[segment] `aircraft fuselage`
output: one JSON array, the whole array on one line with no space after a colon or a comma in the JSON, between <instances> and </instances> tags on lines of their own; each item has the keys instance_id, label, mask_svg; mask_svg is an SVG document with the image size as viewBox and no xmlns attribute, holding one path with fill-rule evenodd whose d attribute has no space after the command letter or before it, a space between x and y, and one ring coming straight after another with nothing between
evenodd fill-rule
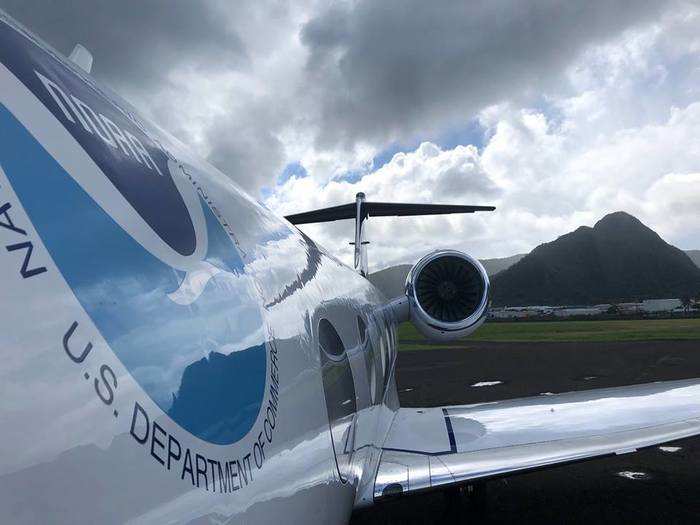
<instances>
[{"instance_id":1,"label":"aircraft fuselage","mask_svg":"<svg viewBox=\"0 0 700 525\"><path fill-rule=\"evenodd\" d=\"M0 341L5 357L0 373L2 405L3 449L0 455L0 521L61 523L234 521L336 522L347 519L354 505L371 498L380 445L398 406L393 370L395 355L395 318L381 306L384 299L369 282L237 187L230 179L142 117L132 107L0 13L0 320Z\"/></svg>"}]
</instances>

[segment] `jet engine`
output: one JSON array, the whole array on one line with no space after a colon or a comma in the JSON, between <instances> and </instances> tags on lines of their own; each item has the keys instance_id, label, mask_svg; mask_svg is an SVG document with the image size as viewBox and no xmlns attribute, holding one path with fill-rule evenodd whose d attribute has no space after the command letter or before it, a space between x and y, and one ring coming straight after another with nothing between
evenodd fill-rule
<instances>
[{"instance_id":1,"label":"jet engine","mask_svg":"<svg viewBox=\"0 0 700 525\"><path fill-rule=\"evenodd\" d=\"M451 250L439 250L426 255L415 264L408 274L405 288L408 310L408 317L423 335L432 340L445 341L457 339L468 335L475 331L485 320L489 303L489 278L484 268L478 260L462 252Z\"/></svg>"}]
</instances>

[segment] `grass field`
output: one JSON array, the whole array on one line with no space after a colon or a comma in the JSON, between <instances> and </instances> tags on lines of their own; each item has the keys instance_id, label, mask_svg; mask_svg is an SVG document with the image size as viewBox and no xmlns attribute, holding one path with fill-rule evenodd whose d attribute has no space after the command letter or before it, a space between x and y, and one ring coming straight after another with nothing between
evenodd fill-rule
<instances>
[{"instance_id":1,"label":"grass field","mask_svg":"<svg viewBox=\"0 0 700 525\"><path fill-rule=\"evenodd\" d=\"M470 341L517 342L603 342L626 341L683 340L700 340L700 319L660 319L654 320L561 321L555 322L510 322L486 323L472 335L463 340L440 345L440 347L462 347ZM399 329L399 350L411 350L426 349L436 346L424 338L411 323L403 323Z\"/></svg>"}]
</instances>

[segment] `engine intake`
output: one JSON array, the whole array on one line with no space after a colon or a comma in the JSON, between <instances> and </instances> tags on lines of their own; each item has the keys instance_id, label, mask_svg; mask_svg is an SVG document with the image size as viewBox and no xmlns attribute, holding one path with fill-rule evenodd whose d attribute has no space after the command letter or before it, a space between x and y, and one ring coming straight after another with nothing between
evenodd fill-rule
<instances>
[{"instance_id":1,"label":"engine intake","mask_svg":"<svg viewBox=\"0 0 700 525\"><path fill-rule=\"evenodd\" d=\"M489 281L487 273L479 261L464 253L452 250L443 250L428 254L415 264L407 276L406 285L406 292L411 320L423 335L434 340L453 340L470 334L482 324L488 311L489 293Z\"/></svg>"}]
</instances>

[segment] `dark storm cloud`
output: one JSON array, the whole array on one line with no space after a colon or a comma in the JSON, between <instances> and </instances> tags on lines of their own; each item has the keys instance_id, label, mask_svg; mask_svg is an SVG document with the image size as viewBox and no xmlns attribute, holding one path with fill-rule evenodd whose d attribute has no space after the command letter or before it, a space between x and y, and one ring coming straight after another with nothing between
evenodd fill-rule
<instances>
[{"instance_id":1,"label":"dark storm cloud","mask_svg":"<svg viewBox=\"0 0 700 525\"><path fill-rule=\"evenodd\" d=\"M203 75L239 69L246 66L247 57L244 45L232 25L233 11L243 6L188 1L130 0L125 1L89 0L30 2L23 0L0 0L0 7L63 53L68 54L76 43L81 42L93 53L95 61L93 74L139 107L148 111L158 122L187 142L192 135L187 123L187 109L178 105L176 100L160 97L161 89L168 84L167 74L182 65L194 67ZM230 112L219 115L205 132L210 161L246 188L252 190L267 182L282 163L282 147L271 133L273 125L266 126L265 114L251 105L244 114ZM177 93L179 88L175 86L171 93Z\"/></svg>"},{"instance_id":2,"label":"dark storm cloud","mask_svg":"<svg viewBox=\"0 0 700 525\"><path fill-rule=\"evenodd\" d=\"M398 139L440 128L451 122L464 122L485 106L534 90L542 91L586 45L603 41L618 34L627 27L652 20L672 2L653 0L597 0L582 2L543 0L524 2L520 0L491 0L464 2L427 2L423 0L361 0L356 3L332 7L309 21L302 30L302 40L310 50L308 69L316 87L314 95L320 105L319 140L320 145L351 144L359 139L376 140Z\"/></svg>"},{"instance_id":3,"label":"dark storm cloud","mask_svg":"<svg viewBox=\"0 0 700 525\"><path fill-rule=\"evenodd\" d=\"M427 2L423 0L361 0L313 10L298 3L166 0L0 0L0 6L66 55L78 41L94 52L94 74L185 142L196 145L218 167L250 191L273 182L284 165L299 158L289 158L280 136L316 137L316 150L351 149L360 141L381 149L391 142L414 141L436 136L449 127L461 127L487 105L544 91L561 77L562 70L588 45L619 35L623 29L651 21L675 0L592 0L585 2L546 0L476 0L468 2ZM234 70L241 74L240 86L206 81L193 87L171 84L173 78L203 80ZM267 58L289 54L305 66L266 67ZM197 107L183 103L183 94L203 102L209 112L194 125L192 119L202 116ZM209 100L230 102L212 110ZM305 47L298 47L297 33ZM187 74L169 75L179 69Z\"/></svg>"},{"instance_id":4,"label":"dark storm cloud","mask_svg":"<svg viewBox=\"0 0 700 525\"><path fill-rule=\"evenodd\" d=\"M94 74L115 89L147 93L165 81L165 77L177 64L188 63L206 69L223 69L239 66L245 59L244 45L234 30L229 27L228 20L213 4L179 0L166 1L154 0L84 0L54 1L0 0L0 7L67 56L76 43L83 43L95 56Z\"/></svg>"}]
</instances>

